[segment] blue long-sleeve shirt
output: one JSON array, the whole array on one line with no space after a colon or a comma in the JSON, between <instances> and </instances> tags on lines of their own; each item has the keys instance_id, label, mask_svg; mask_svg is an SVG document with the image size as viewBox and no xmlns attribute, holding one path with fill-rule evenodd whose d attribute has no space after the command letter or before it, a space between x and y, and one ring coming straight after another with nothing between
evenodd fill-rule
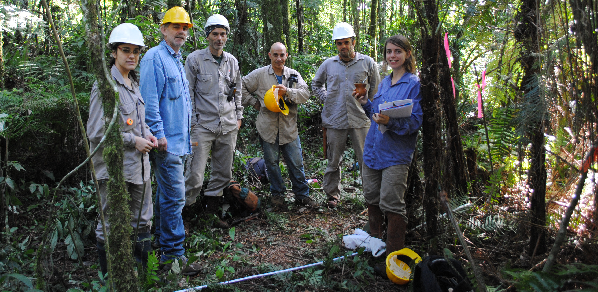
<instances>
[{"instance_id":1,"label":"blue long-sleeve shirt","mask_svg":"<svg viewBox=\"0 0 598 292\"><path fill-rule=\"evenodd\" d=\"M410 164L416 145L416 139L422 123L423 113L420 104L421 98L419 78L416 75L406 72L395 85L391 85L392 74L384 78L380 84L377 92L372 101L368 100L366 104L362 105L363 109L371 120L374 113L379 113L379 105L385 102L390 102L398 100L411 99L413 104L412 113L410 117L402 118L390 118L386 126L387 130L383 133L379 130L378 125L372 120L365 142L363 158L364 162L369 168L379 170L395 165Z\"/></svg>"},{"instance_id":2,"label":"blue long-sleeve shirt","mask_svg":"<svg viewBox=\"0 0 598 292\"><path fill-rule=\"evenodd\" d=\"M167 138L167 152L179 156L191 154L190 132L191 104L190 100L189 87L184 67L181 61L182 57L181 52L177 53L163 40L159 45L147 51L141 62L140 92L145 102L146 122L156 139Z\"/></svg>"}]
</instances>

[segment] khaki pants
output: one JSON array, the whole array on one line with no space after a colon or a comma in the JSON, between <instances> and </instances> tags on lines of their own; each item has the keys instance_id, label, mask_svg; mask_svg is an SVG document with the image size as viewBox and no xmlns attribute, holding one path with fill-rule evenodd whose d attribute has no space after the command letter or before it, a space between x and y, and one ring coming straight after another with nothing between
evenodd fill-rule
<instances>
[{"instance_id":1,"label":"khaki pants","mask_svg":"<svg viewBox=\"0 0 598 292\"><path fill-rule=\"evenodd\" d=\"M195 203L199 195L203 185L205 168L211 150L211 171L210 180L204 195L207 196L222 196L224 188L229 184L232 177L232 166L238 130L236 129L223 135L221 131L214 133L198 124L191 129L192 154L186 167L185 174L186 205L191 205Z\"/></svg>"},{"instance_id":2,"label":"khaki pants","mask_svg":"<svg viewBox=\"0 0 598 292\"><path fill-rule=\"evenodd\" d=\"M364 194L365 199L368 204L379 206L380 210L386 214L388 212L399 214L406 218L405 192L407 187L407 181L409 165L395 165L379 170L370 169L365 163L362 168L363 172L362 174Z\"/></svg>"},{"instance_id":3,"label":"khaki pants","mask_svg":"<svg viewBox=\"0 0 598 292\"><path fill-rule=\"evenodd\" d=\"M347 136L351 136L352 145L361 170L363 163L363 150L366 136L369 128L363 128L337 129L327 128L327 151L326 156L328 161L323 180L323 189L328 196L340 199L340 195L341 187L340 183L341 179L341 170L340 166L346 146Z\"/></svg>"},{"instance_id":4,"label":"khaki pants","mask_svg":"<svg viewBox=\"0 0 598 292\"><path fill-rule=\"evenodd\" d=\"M143 196L144 186L143 184L126 183L126 186L131 198L129 204L131 223L134 232L138 225L139 227L138 233L149 233L151 228L151 220L153 215L152 192L150 179L144 182L145 186L145 195ZM109 232L109 226L110 228L108 213L109 206L107 198L108 193L107 186L107 180L99 180L99 190L101 198L101 208L104 215L106 226L106 232ZM97 240L100 242L104 242L105 238L100 217L95 231ZM139 225L137 223L140 207L142 211L139 219ZM143 205L141 201L143 197Z\"/></svg>"}]
</instances>

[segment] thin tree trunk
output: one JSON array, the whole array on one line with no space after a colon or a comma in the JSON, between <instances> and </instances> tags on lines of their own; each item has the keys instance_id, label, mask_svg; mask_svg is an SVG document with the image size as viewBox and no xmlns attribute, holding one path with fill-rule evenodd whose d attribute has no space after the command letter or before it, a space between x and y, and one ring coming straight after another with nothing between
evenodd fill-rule
<instances>
[{"instance_id":1,"label":"thin tree trunk","mask_svg":"<svg viewBox=\"0 0 598 292\"><path fill-rule=\"evenodd\" d=\"M379 30L379 34L378 41L376 45L381 49L379 50L383 50L385 41L387 36L386 37L386 33L387 1L385 0L378 0L379 2L378 17L379 25L378 23Z\"/></svg>"},{"instance_id":2,"label":"thin tree trunk","mask_svg":"<svg viewBox=\"0 0 598 292\"><path fill-rule=\"evenodd\" d=\"M292 51L291 42L290 28L289 17L289 4L288 0L281 0L282 16L282 20L283 34L285 37L284 42L287 49L287 53ZM289 63L288 66L292 68L292 58Z\"/></svg>"},{"instance_id":3,"label":"thin tree trunk","mask_svg":"<svg viewBox=\"0 0 598 292\"><path fill-rule=\"evenodd\" d=\"M4 89L4 68L3 49L3 31L0 31L0 89Z\"/></svg>"},{"instance_id":4,"label":"thin tree trunk","mask_svg":"<svg viewBox=\"0 0 598 292\"><path fill-rule=\"evenodd\" d=\"M109 179L107 185L110 208L108 212L110 220L110 232L108 236L107 256L109 257L111 281L115 291L139 291L137 276L134 272L134 261L132 257L132 244L130 238L133 229L130 224L129 195L126 190L123 172L123 140L118 127L106 133L105 147L103 153L103 157L108 169ZM91 61L97 81L104 108L104 115L108 124L112 118L112 112L118 97L109 82L104 70L105 61L101 59L104 54L102 43L102 36L99 25L99 19L100 7L98 2L85 0L81 2L85 7L84 11L87 24L86 28L88 45L90 51Z\"/></svg>"},{"instance_id":5,"label":"thin tree trunk","mask_svg":"<svg viewBox=\"0 0 598 292\"><path fill-rule=\"evenodd\" d=\"M521 85L521 89L524 94L524 98L539 106L536 109L537 112L530 121L530 127L531 131L528 135L531 141L530 157L531 161L530 168L528 173L529 183L533 191L531 198L531 222L530 241L528 253L529 255L545 253L547 248L545 240L546 212L545 196L546 192L546 166L545 164L546 152L544 145L544 126L545 106L544 97L540 95L538 90L540 69L538 56L540 52L539 47L539 39L537 27L537 12L538 2L535 0L525 0L521 2L520 13L518 16L520 22L515 32L515 36L518 42L522 43L521 61L520 61L525 73Z\"/></svg>"},{"instance_id":6,"label":"thin tree trunk","mask_svg":"<svg viewBox=\"0 0 598 292\"><path fill-rule=\"evenodd\" d=\"M359 48L359 24L360 20L359 11L357 10L358 0L351 0L351 5L353 21L353 28L355 32L356 35L355 40L356 38L356 43L355 48Z\"/></svg>"},{"instance_id":7,"label":"thin tree trunk","mask_svg":"<svg viewBox=\"0 0 598 292\"><path fill-rule=\"evenodd\" d=\"M303 55L304 51L303 45L304 45L303 24L304 19L303 12L303 5L301 4L301 0L295 0L296 1L297 19L298 39L298 53Z\"/></svg>"},{"instance_id":8,"label":"thin tree trunk","mask_svg":"<svg viewBox=\"0 0 598 292\"><path fill-rule=\"evenodd\" d=\"M343 0L343 22L347 22L347 12L348 0Z\"/></svg>"},{"instance_id":9,"label":"thin tree trunk","mask_svg":"<svg viewBox=\"0 0 598 292\"><path fill-rule=\"evenodd\" d=\"M460 195L464 195L468 193L469 176L467 171L467 167L463 149L463 146L457 122L457 115L455 107L455 100L453 95L450 71L448 65L448 60L442 52L437 52L441 56L442 66L440 72L441 98L445 117L444 124L446 128L448 151L447 155L449 156L451 166L448 173L452 175L451 185L453 179L457 190Z\"/></svg>"},{"instance_id":10,"label":"thin tree trunk","mask_svg":"<svg viewBox=\"0 0 598 292\"><path fill-rule=\"evenodd\" d=\"M378 0L371 0L370 15L370 23L369 27L368 34L370 37L370 53L369 51L370 57L372 57L376 62L377 60L377 48L378 44L377 40L377 36L376 31L377 33L378 13Z\"/></svg>"}]
</instances>

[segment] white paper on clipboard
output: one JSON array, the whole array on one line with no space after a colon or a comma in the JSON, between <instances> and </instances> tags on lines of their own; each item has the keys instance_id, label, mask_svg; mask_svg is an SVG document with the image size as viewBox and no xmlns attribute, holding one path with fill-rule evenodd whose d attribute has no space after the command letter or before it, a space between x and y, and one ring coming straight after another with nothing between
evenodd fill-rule
<instances>
[{"instance_id":1,"label":"white paper on clipboard","mask_svg":"<svg viewBox=\"0 0 598 292\"><path fill-rule=\"evenodd\" d=\"M403 100L398 100L396 101L383 103L379 105L379 112L392 118L400 118L407 117L411 116L413 104L411 99L407 99Z\"/></svg>"},{"instance_id":2,"label":"white paper on clipboard","mask_svg":"<svg viewBox=\"0 0 598 292\"><path fill-rule=\"evenodd\" d=\"M412 99L407 99L403 100L399 100L391 102L386 102L379 105L379 112L392 118L397 118L410 117L412 112L413 104ZM383 134L387 129L385 125L379 125L378 128Z\"/></svg>"}]
</instances>

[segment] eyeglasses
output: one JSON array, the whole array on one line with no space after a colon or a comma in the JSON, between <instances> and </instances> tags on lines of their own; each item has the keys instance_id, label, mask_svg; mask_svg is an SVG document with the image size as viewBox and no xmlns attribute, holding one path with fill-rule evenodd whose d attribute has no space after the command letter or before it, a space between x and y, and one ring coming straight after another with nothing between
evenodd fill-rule
<instances>
[{"instance_id":1,"label":"eyeglasses","mask_svg":"<svg viewBox=\"0 0 598 292\"><path fill-rule=\"evenodd\" d=\"M122 47L118 47L124 54L129 55L132 53L133 55L138 56L141 52L139 48L137 48L131 51L131 49L127 47L123 48Z\"/></svg>"}]
</instances>

